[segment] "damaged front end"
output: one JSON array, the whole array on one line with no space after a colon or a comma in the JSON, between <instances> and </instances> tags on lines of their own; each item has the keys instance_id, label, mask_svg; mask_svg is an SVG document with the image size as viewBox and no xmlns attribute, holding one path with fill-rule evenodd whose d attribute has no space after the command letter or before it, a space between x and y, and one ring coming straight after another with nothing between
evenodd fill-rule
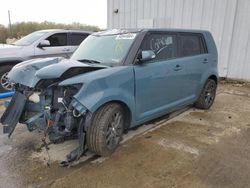
<instances>
[{"instance_id":1,"label":"damaged front end","mask_svg":"<svg viewBox=\"0 0 250 188\"><path fill-rule=\"evenodd\" d=\"M81 88L83 84L82 83L64 86L59 86L60 82L70 77L87 72L100 69L105 67L92 67L88 65L79 64L75 62L68 67L70 68L62 70L60 74L58 73L53 77L48 76L43 72L47 72L50 76L52 71L57 67L52 64L56 64L60 61L52 63L46 66L46 71L42 70L45 68L39 68L33 64L29 64L28 67L24 65L21 69L21 74L14 68L10 73L10 78L15 84L15 93L8 105L6 110L1 118L1 122L4 126L4 133L8 133L10 138L18 122L24 124L26 124L29 131L37 130L42 131L47 135L51 143L60 143L71 138L79 138L79 147L70 153L67 157L66 163L79 159L85 149L85 133L84 126L88 110L80 103L77 100L74 96ZM31 76L26 82L23 78L20 82L23 84L18 83L18 75L22 74L25 69L27 74L31 74ZM63 62L67 64L72 62ZM31 82L31 80L35 80L35 82Z\"/></svg>"}]
</instances>

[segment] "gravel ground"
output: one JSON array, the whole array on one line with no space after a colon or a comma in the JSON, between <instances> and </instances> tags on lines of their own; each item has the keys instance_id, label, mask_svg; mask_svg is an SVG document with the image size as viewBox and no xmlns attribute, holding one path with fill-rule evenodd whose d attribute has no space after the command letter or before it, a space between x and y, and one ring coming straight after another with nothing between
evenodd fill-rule
<instances>
[{"instance_id":1,"label":"gravel ground","mask_svg":"<svg viewBox=\"0 0 250 188\"><path fill-rule=\"evenodd\" d=\"M48 156L44 149L41 149L41 137L43 136L38 133L29 133L23 125L18 126L10 140L0 132L0 187L88 187L113 188L150 187L238 187L250 187L250 146L247 144L250 143L250 88L249 84L239 83L229 83L221 82L215 103L210 110L206 111L188 108L173 114L158 119L146 124L124 136L124 141L114 154L108 158L98 158L90 154L86 157L82 159L80 163L69 168L65 168L59 167L57 160L62 160L67 152L74 148L75 142L73 141L58 145L51 145L49 150L50 162L50 167L47 166ZM0 107L1 114L4 109L2 105Z\"/></svg>"}]
</instances>

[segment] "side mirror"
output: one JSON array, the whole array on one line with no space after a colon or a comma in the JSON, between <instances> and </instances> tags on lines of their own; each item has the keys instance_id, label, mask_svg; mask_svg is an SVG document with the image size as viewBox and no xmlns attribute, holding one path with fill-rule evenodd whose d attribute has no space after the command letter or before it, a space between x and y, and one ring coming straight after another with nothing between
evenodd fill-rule
<instances>
[{"instance_id":1,"label":"side mirror","mask_svg":"<svg viewBox=\"0 0 250 188\"><path fill-rule=\"evenodd\" d=\"M148 61L154 59L156 57L155 53L151 50L144 50L146 51L142 51L139 53L138 60L142 62Z\"/></svg>"},{"instance_id":2,"label":"side mirror","mask_svg":"<svg viewBox=\"0 0 250 188\"><path fill-rule=\"evenodd\" d=\"M50 41L48 40L42 40L38 45L39 48L47 47L50 46Z\"/></svg>"}]
</instances>

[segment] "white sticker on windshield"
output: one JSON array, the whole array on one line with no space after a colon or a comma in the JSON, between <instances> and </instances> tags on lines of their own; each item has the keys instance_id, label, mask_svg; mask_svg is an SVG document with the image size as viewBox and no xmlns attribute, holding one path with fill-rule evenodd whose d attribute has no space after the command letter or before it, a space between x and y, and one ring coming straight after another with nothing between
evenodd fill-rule
<instances>
[{"instance_id":1,"label":"white sticker on windshield","mask_svg":"<svg viewBox=\"0 0 250 188\"><path fill-rule=\"evenodd\" d=\"M137 36L136 35L135 33L125 33L127 34L123 34L117 35L116 40L120 40L125 39L126 40L133 39Z\"/></svg>"}]
</instances>

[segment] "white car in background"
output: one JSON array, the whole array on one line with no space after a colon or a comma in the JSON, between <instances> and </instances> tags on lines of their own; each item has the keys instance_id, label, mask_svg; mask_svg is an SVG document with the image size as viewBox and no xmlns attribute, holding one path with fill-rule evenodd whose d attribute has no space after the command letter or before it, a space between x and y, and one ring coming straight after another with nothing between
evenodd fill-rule
<instances>
[{"instance_id":1,"label":"white car in background","mask_svg":"<svg viewBox=\"0 0 250 188\"><path fill-rule=\"evenodd\" d=\"M4 91L11 90L12 86L8 81L7 75L13 66L23 61L35 58L48 57L62 57L69 58L74 51L76 50L79 45L91 32L82 31L78 30L51 29L49 30L42 30L34 32L22 38L14 43L10 45L4 44L0 44L0 92Z\"/></svg>"}]
</instances>

